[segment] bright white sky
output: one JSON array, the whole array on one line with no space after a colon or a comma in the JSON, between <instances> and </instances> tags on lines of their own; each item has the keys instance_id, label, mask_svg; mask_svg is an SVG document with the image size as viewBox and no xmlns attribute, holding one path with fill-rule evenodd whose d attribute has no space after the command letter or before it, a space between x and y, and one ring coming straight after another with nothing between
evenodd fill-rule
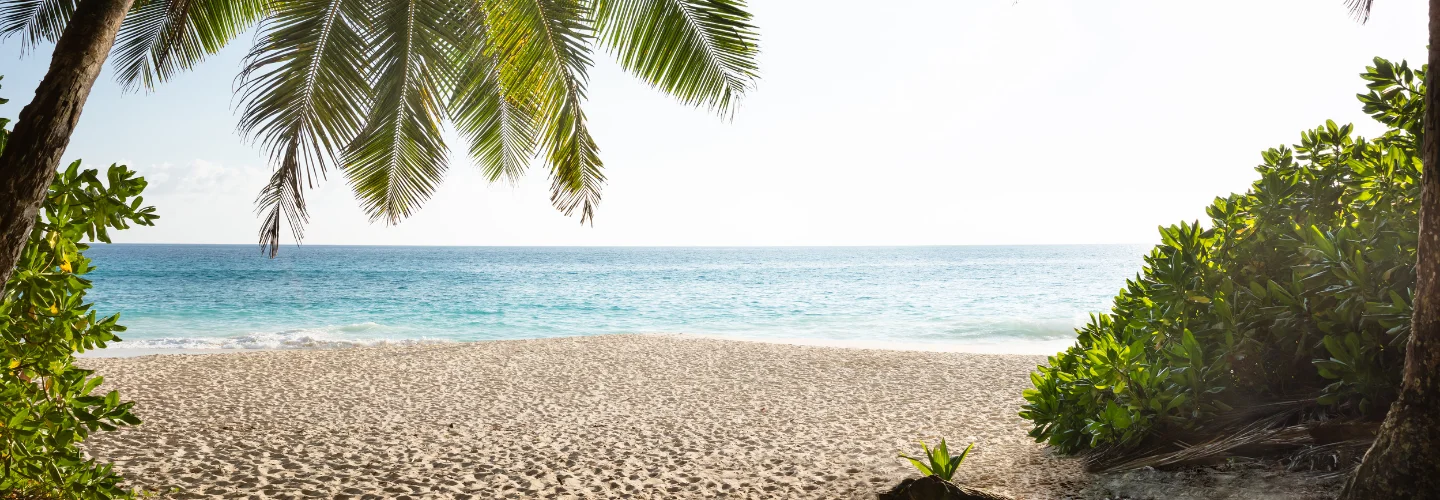
<instances>
[{"instance_id":1,"label":"bright white sky","mask_svg":"<svg viewBox=\"0 0 1440 500\"><path fill-rule=\"evenodd\" d=\"M633 79L599 53L587 109L610 179L593 228L550 208L546 175L538 166L519 186L486 186L457 141L447 182L417 216L393 228L367 222L337 171L312 195L307 244L503 245L839 245L1153 243L1157 225L1197 219L1212 197L1247 188L1262 149L1297 140L1299 132L1329 119L1357 123L1367 135L1377 130L1353 97L1364 87L1357 75L1373 56L1424 61L1426 4L1419 0L1382 0L1367 26L1350 20L1341 0L1162 2L1147 0L1092 2L969 0L868 2L832 0L750 0L762 33L762 80L729 123L701 110L684 107ZM117 242L253 243L258 225L251 201L270 171L258 151L234 134L232 81L249 40L247 36L197 70L170 82L153 95L123 94L108 73L98 82L66 156L94 167L126 162L153 182L146 199L162 214L158 227L120 232ZM18 39L0 45L1 95L12 99L0 115L13 118L31 95L50 58L43 50L17 62Z\"/></svg>"}]
</instances>

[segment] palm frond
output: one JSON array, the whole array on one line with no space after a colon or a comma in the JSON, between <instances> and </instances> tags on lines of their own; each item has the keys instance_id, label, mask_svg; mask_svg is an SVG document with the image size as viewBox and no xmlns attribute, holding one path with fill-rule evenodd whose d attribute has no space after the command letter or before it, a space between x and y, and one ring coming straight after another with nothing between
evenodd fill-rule
<instances>
[{"instance_id":1,"label":"palm frond","mask_svg":"<svg viewBox=\"0 0 1440 500\"><path fill-rule=\"evenodd\" d=\"M257 197L256 202L258 215L262 216L262 223L259 234L262 249L272 258L277 255L283 215L298 242L303 237L303 227L308 221L308 213L303 196L303 188L299 168L275 168L269 181Z\"/></svg>"},{"instance_id":2,"label":"palm frond","mask_svg":"<svg viewBox=\"0 0 1440 500\"><path fill-rule=\"evenodd\" d=\"M303 224L306 220L302 188L311 187L331 163L341 156L342 149L356 136L369 101L368 83L364 77L367 49L362 31L368 19L366 0L297 0L277 4L273 13L262 23L256 44L246 58L237 89L244 109L237 129L260 145L275 163L276 173L257 198L257 212L263 215L261 246L273 256L280 242L281 213L287 218L297 243L303 236Z\"/></svg>"},{"instance_id":3,"label":"palm frond","mask_svg":"<svg viewBox=\"0 0 1440 500\"><path fill-rule=\"evenodd\" d=\"M615 54L622 65L652 85L676 97L686 104L710 107L724 113L751 87L757 75L758 35L742 0L597 0L595 6L597 27L600 40Z\"/></svg>"},{"instance_id":4,"label":"palm frond","mask_svg":"<svg viewBox=\"0 0 1440 500\"><path fill-rule=\"evenodd\" d=\"M598 148L590 134L581 105L585 96L586 71L591 64L588 45L594 33L585 4L576 0L505 0L486 3L490 45L501 60L500 81L507 89L532 89L541 107L540 136L550 168L552 204L568 216L580 209L582 223L592 221L604 181Z\"/></svg>"},{"instance_id":5,"label":"palm frond","mask_svg":"<svg viewBox=\"0 0 1440 500\"><path fill-rule=\"evenodd\" d=\"M1345 3L1351 14L1358 22L1363 23L1367 22L1372 10L1374 0L1346 0Z\"/></svg>"},{"instance_id":6,"label":"palm frond","mask_svg":"<svg viewBox=\"0 0 1440 500\"><path fill-rule=\"evenodd\" d=\"M441 0L383 0L373 7L371 29L368 34L371 48L370 64L373 106L359 135L346 149L344 160L347 177L363 208L372 219L394 224L411 215L433 192L447 169L447 150L439 129L446 99L453 88L455 78L452 63L457 46L454 3Z\"/></svg>"},{"instance_id":7,"label":"palm frond","mask_svg":"<svg viewBox=\"0 0 1440 500\"><path fill-rule=\"evenodd\" d=\"M269 12L271 2L267 0L138 0L127 16L119 32L112 53L118 82L129 91L141 86L149 91L178 72L190 69L209 55L216 53L235 37L255 24Z\"/></svg>"},{"instance_id":8,"label":"palm frond","mask_svg":"<svg viewBox=\"0 0 1440 500\"><path fill-rule=\"evenodd\" d=\"M468 141L470 156L477 161L488 180L494 182L502 178L516 183L528 165L536 147L537 109L534 95L522 89L507 89L500 79L500 60L488 47L483 9L472 9L466 24L469 28L460 40L468 46L457 52L459 59L454 64L458 71L458 78L454 93L447 106L450 118L463 137Z\"/></svg>"},{"instance_id":9,"label":"palm frond","mask_svg":"<svg viewBox=\"0 0 1440 500\"><path fill-rule=\"evenodd\" d=\"M22 52L27 53L41 43L57 41L73 14L78 0L7 0L0 4L0 38L7 38L16 34L21 34Z\"/></svg>"}]
</instances>

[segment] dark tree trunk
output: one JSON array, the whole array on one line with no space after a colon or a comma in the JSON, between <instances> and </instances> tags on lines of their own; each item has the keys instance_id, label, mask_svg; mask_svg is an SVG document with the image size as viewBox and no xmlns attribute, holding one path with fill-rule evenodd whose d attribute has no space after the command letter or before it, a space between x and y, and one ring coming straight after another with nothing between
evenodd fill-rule
<instances>
[{"instance_id":1,"label":"dark tree trunk","mask_svg":"<svg viewBox=\"0 0 1440 500\"><path fill-rule=\"evenodd\" d=\"M1421 147L1423 166L1417 268L1417 281L1411 332L1407 347L1402 385L1398 400L1392 406L1375 442L1341 493L1341 499L1440 499L1440 170L1440 97L1440 86L1436 83L1440 70L1440 0L1429 0L1429 72L1426 77L1425 113L1423 119L1424 134Z\"/></svg>"},{"instance_id":2,"label":"dark tree trunk","mask_svg":"<svg viewBox=\"0 0 1440 500\"><path fill-rule=\"evenodd\" d=\"M12 273L39 213L49 185L52 181L89 93L110 51L121 23L134 0L83 0L57 42L48 72L40 84L32 101L23 108L0 158L0 290Z\"/></svg>"}]
</instances>

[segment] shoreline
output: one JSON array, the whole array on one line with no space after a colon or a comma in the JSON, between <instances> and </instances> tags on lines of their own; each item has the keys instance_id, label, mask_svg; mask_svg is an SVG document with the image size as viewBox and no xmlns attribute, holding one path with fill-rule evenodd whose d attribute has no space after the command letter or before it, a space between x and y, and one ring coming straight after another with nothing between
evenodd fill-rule
<instances>
[{"instance_id":1,"label":"shoreline","mask_svg":"<svg viewBox=\"0 0 1440 500\"><path fill-rule=\"evenodd\" d=\"M107 348L88 351L77 356L81 358L126 358L156 355L197 355L279 351L318 351L422 346L433 345L460 345L495 342L525 341L564 338L589 338L619 336L657 336L684 339L702 339L798 346L869 350L1033 356L1051 356L1074 344L1074 339L1023 340L1019 339L1003 342L966 342L960 341L938 342L847 339L785 338L769 338L672 332L654 332L650 333L619 333L511 339L451 340L425 339L383 340L371 345L344 345L244 348L173 348L151 347L126 348L123 341Z\"/></svg>"}]
</instances>

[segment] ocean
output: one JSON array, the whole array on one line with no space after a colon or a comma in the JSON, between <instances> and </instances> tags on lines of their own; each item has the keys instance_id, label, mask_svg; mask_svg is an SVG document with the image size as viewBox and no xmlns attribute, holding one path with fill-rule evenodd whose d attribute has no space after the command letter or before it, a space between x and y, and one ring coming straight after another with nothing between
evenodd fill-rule
<instances>
[{"instance_id":1,"label":"ocean","mask_svg":"<svg viewBox=\"0 0 1440 500\"><path fill-rule=\"evenodd\" d=\"M752 340L851 346L1051 354L1073 341L1075 329L1093 313L1108 310L1110 298L1139 271L1146 246L1132 245L887 247L745 247L723 248L661 247L418 247L310 245L283 247L278 258L267 259L252 245L183 245L95 244L87 254L94 260L92 299L101 314L119 313L128 330L110 350L221 350L338 347L399 343L446 342L625 333L678 333Z\"/></svg>"}]
</instances>

